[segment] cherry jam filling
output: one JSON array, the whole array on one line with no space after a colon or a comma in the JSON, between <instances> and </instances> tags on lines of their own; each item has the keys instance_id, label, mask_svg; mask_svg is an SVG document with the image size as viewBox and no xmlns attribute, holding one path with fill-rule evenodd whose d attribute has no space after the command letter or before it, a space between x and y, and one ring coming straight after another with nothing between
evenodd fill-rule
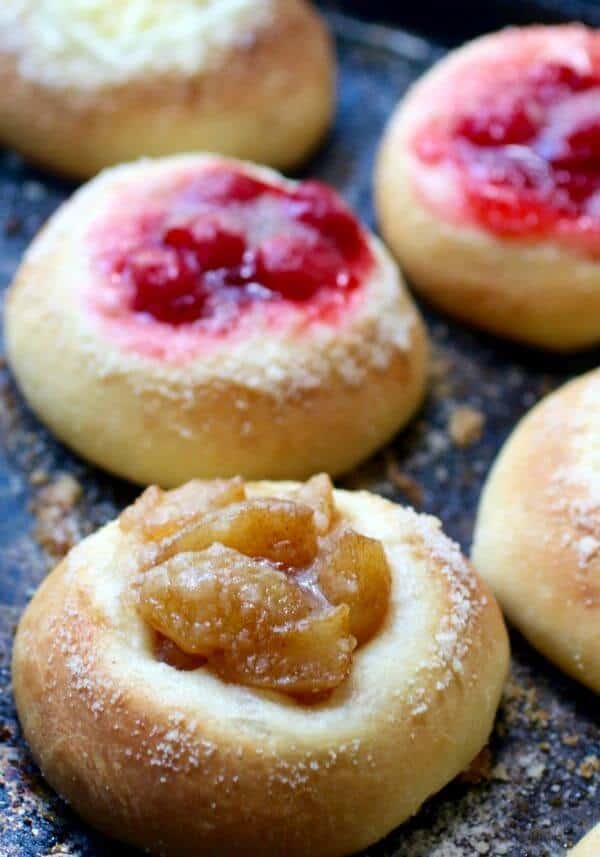
<instances>
[{"instance_id":1,"label":"cherry jam filling","mask_svg":"<svg viewBox=\"0 0 600 857\"><path fill-rule=\"evenodd\" d=\"M333 190L315 181L307 181L290 190L224 167L209 169L187 183L165 207L165 213L140 226L138 239L112 263L112 279L118 281L132 311L175 326L206 320L229 324L244 308L258 301L283 301L299 304L313 301L344 303L362 281L373 261L363 229Z\"/></svg>"},{"instance_id":2,"label":"cherry jam filling","mask_svg":"<svg viewBox=\"0 0 600 857\"><path fill-rule=\"evenodd\" d=\"M580 71L566 64L547 62L538 64L509 85L499 85L472 109L457 116L443 128L433 124L421 130L414 140L417 158L431 166L452 164L458 176L468 215L489 230L504 236L533 236L554 232L591 237L596 248L600 237L600 71Z\"/></svg>"}]
</instances>

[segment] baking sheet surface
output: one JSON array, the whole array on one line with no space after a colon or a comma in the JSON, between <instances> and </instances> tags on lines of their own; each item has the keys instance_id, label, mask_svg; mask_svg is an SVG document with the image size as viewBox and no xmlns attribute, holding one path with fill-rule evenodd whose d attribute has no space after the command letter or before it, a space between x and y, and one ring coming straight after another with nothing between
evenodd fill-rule
<instances>
[{"instance_id":1,"label":"baking sheet surface","mask_svg":"<svg viewBox=\"0 0 600 857\"><path fill-rule=\"evenodd\" d=\"M477 854L541 857L560 855L600 818L597 700L583 688L561 675L514 633L512 671L489 748L468 781L455 781L425 805L417 817L367 852L372 857L470 857ZM12 636L20 612L51 565L53 551L111 518L136 495L137 489L90 467L60 446L26 409L2 362L0 382L0 857L38 857L42 855L132 855L136 853L92 833L45 785L21 740L11 695L9 665ZM346 487L366 487L440 517L447 531L468 551L479 490L496 452L518 418L543 395L569 377L600 364L598 352L572 358L550 357L500 342L450 322L424 308L434 346L432 387L427 403L411 427L380 454L341 482ZM372 227L371 174L374 152L387 116L404 89L442 52L438 47L399 31L332 14L331 22L337 34L340 68L338 120L331 140L306 171L335 185ZM73 187L29 168L13 153L0 152L0 282L6 287L29 240L55 207L72 192ZM451 426L452 413L468 406L483 422L481 439L460 447L461 433ZM80 499L63 514L54 501L65 487L64 473L74 477L83 489Z\"/></svg>"}]
</instances>

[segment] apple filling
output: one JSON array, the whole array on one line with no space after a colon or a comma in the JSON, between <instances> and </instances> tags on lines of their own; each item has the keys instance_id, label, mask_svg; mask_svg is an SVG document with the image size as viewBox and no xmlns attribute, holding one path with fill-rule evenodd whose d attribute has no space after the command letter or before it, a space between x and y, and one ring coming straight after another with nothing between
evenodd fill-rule
<instances>
[{"instance_id":1,"label":"apple filling","mask_svg":"<svg viewBox=\"0 0 600 857\"><path fill-rule=\"evenodd\" d=\"M282 692L305 699L320 698L341 684L349 676L354 648L370 640L382 624L388 606L391 577L382 543L353 531L337 514L330 479L321 474L283 497L247 497L243 480L194 481L170 493L151 486L120 518L121 528L152 549L144 557L138 596L138 611L155 633L155 656L178 669L193 669L206 665L225 681Z\"/></svg>"}]
</instances>

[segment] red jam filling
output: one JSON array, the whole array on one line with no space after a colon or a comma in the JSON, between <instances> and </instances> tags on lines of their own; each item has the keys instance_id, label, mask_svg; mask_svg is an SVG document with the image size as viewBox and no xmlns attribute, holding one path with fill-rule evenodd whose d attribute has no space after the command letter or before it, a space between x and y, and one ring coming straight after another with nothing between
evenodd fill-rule
<instances>
[{"instance_id":1,"label":"red jam filling","mask_svg":"<svg viewBox=\"0 0 600 857\"><path fill-rule=\"evenodd\" d=\"M309 302L322 309L324 319L331 304L344 305L364 279L374 261L363 229L335 192L317 181L303 182L292 188L272 184L224 166L215 166L193 176L179 186L153 216L140 217L133 236L109 261L110 279L130 311L173 326L209 322L212 330L229 330L242 312L253 304L278 302L306 306Z\"/></svg>"},{"instance_id":2,"label":"red jam filling","mask_svg":"<svg viewBox=\"0 0 600 857\"><path fill-rule=\"evenodd\" d=\"M562 62L537 61L508 84L490 77L485 93L466 111L456 114L446 123L431 122L416 135L413 148L420 161L430 166L451 164L457 176L468 218L492 232L505 237L535 237L559 233L586 244L588 250L598 253L600 246L600 65L589 61L589 69L581 71Z\"/></svg>"}]
</instances>

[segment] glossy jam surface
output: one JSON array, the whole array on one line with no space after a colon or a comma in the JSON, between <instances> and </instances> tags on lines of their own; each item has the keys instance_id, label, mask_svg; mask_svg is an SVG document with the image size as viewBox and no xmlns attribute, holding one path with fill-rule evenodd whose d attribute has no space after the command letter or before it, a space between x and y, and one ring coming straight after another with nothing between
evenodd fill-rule
<instances>
[{"instance_id":1,"label":"glossy jam surface","mask_svg":"<svg viewBox=\"0 0 600 857\"><path fill-rule=\"evenodd\" d=\"M595 255L600 253L600 36L566 29L565 38L578 40L564 57L545 57L539 52L527 62L512 60L508 41L505 67L489 70L476 95L464 106L457 96L451 112L441 121L433 117L420 127L414 139L414 152L421 163L431 170L450 168L459 189L460 202L466 218L503 237L530 238L544 236L561 236ZM482 74L481 67L473 63L472 75Z\"/></svg>"},{"instance_id":2,"label":"glossy jam surface","mask_svg":"<svg viewBox=\"0 0 600 857\"><path fill-rule=\"evenodd\" d=\"M330 479L323 475L313 478L286 497L247 497L243 480L193 482L167 494L151 487L121 517L120 526L139 543L140 579L137 609L154 634L154 656L178 670L210 669L226 681L283 692L305 701L320 699L344 681L351 667L354 649L377 633L387 611L391 579L382 543L359 534L338 519Z\"/></svg>"},{"instance_id":3,"label":"glossy jam surface","mask_svg":"<svg viewBox=\"0 0 600 857\"><path fill-rule=\"evenodd\" d=\"M348 302L370 270L373 260L365 233L356 219L333 190L313 180L295 185L272 184L226 165L213 165L186 177L161 200L155 200L119 230L118 223L99 260L111 283L114 304L147 322L152 321L175 328L194 326L201 332L215 334L230 332L245 312L259 306L291 305L318 319L326 321Z\"/></svg>"}]
</instances>

